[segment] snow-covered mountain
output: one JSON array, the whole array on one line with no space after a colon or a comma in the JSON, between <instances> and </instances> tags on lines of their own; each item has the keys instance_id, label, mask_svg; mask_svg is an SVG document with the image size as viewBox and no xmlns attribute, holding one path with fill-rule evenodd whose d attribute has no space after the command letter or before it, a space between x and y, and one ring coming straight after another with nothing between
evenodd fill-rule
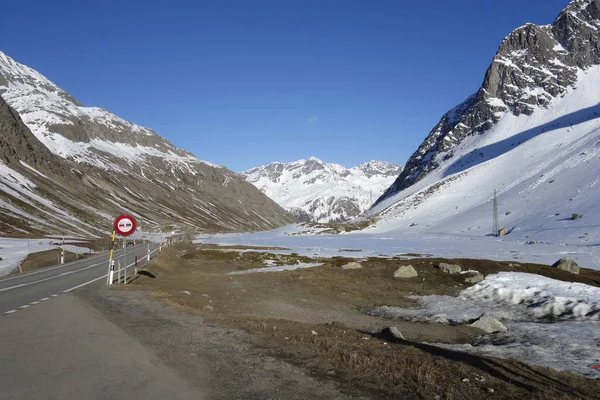
<instances>
[{"instance_id":1,"label":"snow-covered mountain","mask_svg":"<svg viewBox=\"0 0 600 400\"><path fill-rule=\"evenodd\" d=\"M492 198L494 190L498 190L500 225L513 231L503 240L543 243L574 244L585 246L599 246L600 219L600 0L574 0L563 10L552 25L540 26L529 24L517 29L504 39L485 76L484 82L477 94L446 114L411 158L404 171L368 213L378 221L369 229L375 233L409 229L417 235L434 232L465 236L484 236L492 233ZM570 217L576 213L584 216L576 221Z\"/></svg>"},{"instance_id":2,"label":"snow-covered mountain","mask_svg":"<svg viewBox=\"0 0 600 400\"><path fill-rule=\"evenodd\" d=\"M112 218L123 212L134 214L143 230L164 229L174 225L209 231L227 231L268 229L293 221L290 215L232 171L198 159L191 153L178 149L151 130L124 120L101 108L83 106L70 95L35 70L19 63L0 52L0 184L0 233L46 233L67 232L90 235L111 230Z\"/></svg>"},{"instance_id":3,"label":"snow-covered mountain","mask_svg":"<svg viewBox=\"0 0 600 400\"><path fill-rule=\"evenodd\" d=\"M529 24L519 27L504 39L485 75L482 85L476 93L444 115L415 153L410 157L403 172L379 201L386 199L424 178L430 172L442 166L446 160L457 160L456 147L467 138L484 134L489 131L507 114L529 116L540 110L549 109L554 99L564 97L569 90L577 85L579 71L600 63L600 2L596 0L574 0L562 11L551 25L540 26ZM461 168L459 163L455 170Z\"/></svg>"},{"instance_id":4,"label":"snow-covered mountain","mask_svg":"<svg viewBox=\"0 0 600 400\"><path fill-rule=\"evenodd\" d=\"M371 206L373 202L394 180L403 169L388 162L372 161L349 168L336 164L324 162L316 158L312 157L307 160L301 160L287 163L275 162L264 166L260 166L240 173L247 181L253 184L268 196L301 220L323 222L347 220L358 216Z\"/></svg>"}]
</instances>

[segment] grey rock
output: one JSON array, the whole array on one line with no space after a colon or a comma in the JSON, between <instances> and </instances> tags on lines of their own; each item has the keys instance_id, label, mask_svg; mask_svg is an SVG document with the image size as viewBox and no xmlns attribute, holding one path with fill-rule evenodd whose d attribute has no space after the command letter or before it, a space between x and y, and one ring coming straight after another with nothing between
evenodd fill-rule
<instances>
[{"instance_id":1,"label":"grey rock","mask_svg":"<svg viewBox=\"0 0 600 400\"><path fill-rule=\"evenodd\" d=\"M351 269L361 269L363 268L361 264L357 262L352 262L342 265L342 269L350 270Z\"/></svg>"},{"instance_id":2,"label":"grey rock","mask_svg":"<svg viewBox=\"0 0 600 400\"><path fill-rule=\"evenodd\" d=\"M583 216L583 215L575 213L573 213L572 216L572 220L576 220L582 218Z\"/></svg>"},{"instance_id":3,"label":"grey rock","mask_svg":"<svg viewBox=\"0 0 600 400\"><path fill-rule=\"evenodd\" d=\"M501 236L506 236L508 233L508 229L505 227L501 228L498 232L498 235Z\"/></svg>"},{"instance_id":4,"label":"grey rock","mask_svg":"<svg viewBox=\"0 0 600 400\"><path fill-rule=\"evenodd\" d=\"M451 274L457 274L461 272L461 269L460 265L456 264L441 263L436 267L439 268L442 272L446 273Z\"/></svg>"},{"instance_id":5,"label":"grey rock","mask_svg":"<svg viewBox=\"0 0 600 400\"><path fill-rule=\"evenodd\" d=\"M552 265L552 267L562 270L567 271L573 274L579 274L580 270L580 268L577 263L573 260L568 258L562 258Z\"/></svg>"},{"instance_id":6,"label":"grey rock","mask_svg":"<svg viewBox=\"0 0 600 400\"><path fill-rule=\"evenodd\" d=\"M416 271L412 265L409 265L405 266L400 266L394 273L394 278L408 278L417 277L418 275L417 271Z\"/></svg>"},{"instance_id":7,"label":"grey rock","mask_svg":"<svg viewBox=\"0 0 600 400\"><path fill-rule=\"evenodd\" d=\"M465 283L476 283L480 282L485 279L484 275L478 272L470 272L466 274Z\"/></svg>"},{"instance_id":8,"label":"grey rock","mask_svg":"<svg viewBox=\"0 0 600 400\"><path fill-rule=\"evenodd\" d=\"M398 339L405 340L405 338L398 328L394 326L388 328L389 333L394 337Z\"/></svg>"},{"instance_id":9,"label":"grey rock","mask_svg":"<svg viewBox=\"0 0 600 400\"><path fill-rule=\"evenodd\" d=\"M479 329L489 334L493 333L502 332L506 332L507 328L498 320L490 316L483 316L483 315L477 319L472 323L468 325L470 326Z\"/></svg>"}]
</instances>

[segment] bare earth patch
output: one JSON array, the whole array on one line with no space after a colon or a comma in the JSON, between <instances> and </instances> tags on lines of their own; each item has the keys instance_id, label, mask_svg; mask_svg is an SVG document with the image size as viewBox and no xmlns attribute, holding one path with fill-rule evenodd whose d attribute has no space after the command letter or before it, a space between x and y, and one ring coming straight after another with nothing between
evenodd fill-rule
<instances>
[{"instance_id":1,"label":"bare earth patch","mask_svg":"<svg viewBox=\"0 0 600 400\"><path fill-rule=\"evenodd\" d=\"M576 375L528 365L515 360L502 360L442 349L426 343L469 343L483 333L471 327L384 320L364 314L361 310L380 305L411 307L415 303L406 296L434 294L454 295L468 286L461 276L444 274L433 266L442 261L458 262L465 269L476 269L485 274L515 270L542 274L558 279L600 285L599 271L583 270L579 277L545 266L530 264L512 268L506 263L483 260L463 260L413 259L407 261L373 258L361 262L363 269L345 270L340 267L354 258L313 259L298 256L246 251L238 252L211 247L183 244L170 247L147 268L147 275L139 276L126 290L146 289L154 297L172 305L203 317L206 321L223 326L242 329L249 333L251 343L274 357L305 368L320 379L337 382L346 393L369 393L370 398L509 399L597 398L600 391L600 380L590 380ZM265 267L269 264L324 263L318 267L289 271L227 275L231 272ZM398 266L412 264L419 277L395 280L393 275ZM388 326L396 326L406 339L398 339L382 332Z\"/></svg>"}]
</instances>

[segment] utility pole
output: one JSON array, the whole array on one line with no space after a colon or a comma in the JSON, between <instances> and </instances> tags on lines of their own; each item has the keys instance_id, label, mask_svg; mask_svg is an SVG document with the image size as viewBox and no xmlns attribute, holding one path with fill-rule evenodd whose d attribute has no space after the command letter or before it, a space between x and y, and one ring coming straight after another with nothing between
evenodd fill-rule
<instances>
[{"instance_id":1,"label":"utility pole","mask_svg":"<svg viewBox=\"0 0 600 400\"><path fill-rule=\"evenodd\" d=\"M493 235L497 237L499 236L499 230L500 230L499 226L498 205L497 192L498 191L494 190L493 205Z\"/></svg>"}]
</instances>

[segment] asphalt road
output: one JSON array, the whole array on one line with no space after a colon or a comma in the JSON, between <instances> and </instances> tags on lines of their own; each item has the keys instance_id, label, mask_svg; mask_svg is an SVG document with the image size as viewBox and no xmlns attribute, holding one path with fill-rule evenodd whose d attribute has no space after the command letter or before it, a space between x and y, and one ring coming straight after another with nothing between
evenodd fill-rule
<instances>
[{"instance_id":1,"label":"asphalt road","mask_svg":"<svg viewBox=\"0 0 600 400\"><path fill-rule=\"evenodd\" d=\"M107 279L109 254L107 253L65 264L7 278L0 280L0 316L11 314L40 303L58 295L88 284ZM119 249L114 252L115 270L120 263L122 267L129 265L128 274L133 273L136 255L141 266L147 264L147 257L141 257L148 253L148 244L140 244L126 248L128 262L124 262L124 249ZM157 256L159 244L150 244L151 257Z\"/></svg>"},{"instance_id":2,"label":"asphalt road","mask_svg":"<svg viewBox=\"0 0 600 400\"><path fill-rule=\"evenodd\" d=\"M206 398L202 389L187 381L137 340L106 319L99 311L68 293L7 316L0 317L0 400L168 400L200 400Z\"/></svg>"}]
</instances>

